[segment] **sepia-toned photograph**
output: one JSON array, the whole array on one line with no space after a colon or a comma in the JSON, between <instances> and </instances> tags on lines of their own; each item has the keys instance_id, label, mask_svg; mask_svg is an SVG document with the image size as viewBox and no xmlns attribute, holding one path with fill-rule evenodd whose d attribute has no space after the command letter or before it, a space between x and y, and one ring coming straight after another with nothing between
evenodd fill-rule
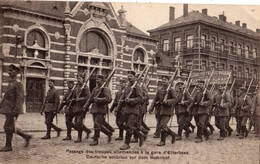
<instances>
[{"instance_id":1,"label":"sepia-toned photograph","mask_svg":"<svg viewBox=\"0 0 260 164\"><path fill-rule=\"evenodd\" d=\"M208 1L175 1L171 2L149 1L80 1L69 0L65 1L33 0L0 0L0 164L61 164L81 164L85 163L98 164L222 164L256 164L260 162L260 3L251 1L234 4L223 1L219 2Z\"/></svg>"}]
</instances>

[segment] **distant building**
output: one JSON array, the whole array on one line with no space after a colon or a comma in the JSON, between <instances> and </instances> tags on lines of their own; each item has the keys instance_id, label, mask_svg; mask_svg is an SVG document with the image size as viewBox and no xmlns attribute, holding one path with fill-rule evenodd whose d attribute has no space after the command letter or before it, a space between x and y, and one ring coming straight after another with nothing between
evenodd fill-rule
<instances>
[{"instance_id":1,"label":"distant building","mask_svg":"<svg viewBox=\"0 0 260 164\"><path fill-rule=\"evenodd\" d=\"M157 40L151 38L146 34L138 29L127 21L125 15L126 11L122 8L116 13L110 3L94 2L81 2L65 1L61 2L49 1L1 1L0 4L0 39L0 98L2 97L8 84L8 66L12 63L22 68L22 73L20 78L24 85L26 99L25 108L27 112L34 111L38 111L42 103L48 88L48 79L51 78L55 80L55 85L62 97L67 88L67 81L72 80L76 81L76 75L85 71L87 76L93 68L97 68L95 73L102 73L108 76L113 68L118 67L117 71L109 85L113 93L119 89L119 79L126 77L128 69L133 69L139 72L143 70L146 65L151 65L150 74L151 81L149 89L152 93L156 88L156 64L154 64L154 60L156 52ZM95 87L94 75L90 77L89 84L91 90Z\"/></svg>"},{"instance_id":2,"label":"distant building","mask_svg":"<svg viewBox=\"0 0 260 164\"><path fill-rule=\"evenodd\" d=\"M201 13L198 11L194 11L188 12L188 5L184 3L183 14L180 18L175 18L175 8L170 6L169 22L149 31L151 37L155 38L159 41L157 59L158 68L163 68L166 70L171 68L171 63L176 57L176 56L180 58L182 67L195 71L207 71L209 72L213 69L218 70L218 72L230 70L232 73L232 79L236 78L236 83L235 88L237 88L246 82L247 87L251 79L254 78L252 90L256 86L257 80L259 83L260 77L260 29L253 31L247 28L247 24L245 23L240 24L240 21L236 21L234 24L227 21L227 17L223 14L219 15L219 18L209 16L207 13L207 9L203 9ZM225 82L223 79L222 81L223 85ZM168 67L160 67L168 65Z\"/></svg>"}]
</instances>

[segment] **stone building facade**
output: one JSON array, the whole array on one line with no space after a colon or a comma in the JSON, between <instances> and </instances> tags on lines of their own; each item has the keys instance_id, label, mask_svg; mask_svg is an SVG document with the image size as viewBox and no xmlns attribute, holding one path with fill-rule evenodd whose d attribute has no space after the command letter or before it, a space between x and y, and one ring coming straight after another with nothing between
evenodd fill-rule
<instances>
[{"instance_id":1,"label":"stone building facade","mask_svg":"<svg viewBox=\"0 0 260 164\"><path fill-rule=\"evenodd\" d=\"M232 79L236 78L236 83L235 88L240 87L244 82L248 86L253 77L253 84L251 92L255 89L257 83L260 79L260 29L253 31L247 28L247 24L243 22L240 26L240 21L236 21L234 24L227 21L227 17L223 14L219 15L219 18L210 16L209 17L207 9L203 9L202 12L196 11L188 12L188 4L183 4L183 15L175 19L175 8L170 6L169 13L169 22L162 25L157 28L148 31L152 37L159 41L157 59L158 57L158 68L161 68L160 65L165 65L165 61L172 61L174 58L179 57L183 68L190 70L201 72L210 72L214 69L219 73L232 72L232 77L229 83L231 86ZM225 84L226 80L219 80L218 83Z\"/></svg>"}]
</instances>

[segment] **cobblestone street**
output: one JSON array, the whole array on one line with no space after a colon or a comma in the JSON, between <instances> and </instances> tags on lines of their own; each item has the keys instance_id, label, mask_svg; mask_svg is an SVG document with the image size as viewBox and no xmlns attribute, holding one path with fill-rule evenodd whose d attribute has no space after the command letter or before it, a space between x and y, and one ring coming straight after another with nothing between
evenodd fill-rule
<instances>
[{"instance_id":1,"label":"cobblestone street","mask_svg":"<svg viewBox=\"0 0 260 164\"><path fill-rule=\"evenodd\" d=\"M18 136L14 135L13 142L13 151L11 152L0 153L0 164L33 163L43 164L48 163L66 163L70 164L91 163L110 163L124 163L126 162L130 164L144 163L162 163L195 164L218 164L222 163L229 164L254 164L259 163L259 140L254 137L254 134L250 133L247 138L241 140L233 133L231 137L226 138L222 141L217 141L218 133L216 128L210 139L199 144L194 142L195 132L187 139L183 138L181 141L177 141L173 144L170 143L170 137L167 138L166 146L162 147L155 146L159 141L159 139L153 139L154 125L154 115L147 115L146 123L152 127L147 139L142 147L140 147L135 143L131 144L131 149L124 151L120 151L119 148L123 145L123 141L115 141L114 138L118 136L118 128L113 134L111 143L107 143L107 137L102 133L98 146L93 147L89 146L92 140L90 139L84 139L82 143L77 144L72 140L75 140L77 136L77 131L72 132L73 139L70 141L62 141L62 139L67 134L63 130L60 137L56 137L56 132L52 131L52 136L51 140L41 140L40 138L45 135L45 126L43 122L43 117L36 113L29 113L20 116L17 123L19 127L33 135L33 137L28 148L23 148L24 140ZM91 115L88 114L86 118L85 125L89 127L93 127ZM4 146L5 140L5 136L1 127L0 140L0 147ZM65 130L64 118L62 115L59 115L59 126ZM174 117L171 129L176 132L177 130L175 117ZM114 123L114 117L111 113L110 118L110 122L112 126L116 127ZM0 115L0 122L3 126L4 117ZM235 127L233 123L232 128Z\"/></svg>"}]
</instances>

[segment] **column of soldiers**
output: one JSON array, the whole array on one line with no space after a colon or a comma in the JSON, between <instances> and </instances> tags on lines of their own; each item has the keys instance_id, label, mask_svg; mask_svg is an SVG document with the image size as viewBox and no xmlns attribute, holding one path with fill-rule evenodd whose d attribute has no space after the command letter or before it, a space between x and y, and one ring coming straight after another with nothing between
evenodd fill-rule
<instances>
[{"instance_id":1,"label":"column of soldiers","mask_svg":"<svg viewBox=\"0 0 260 164\"><path fill-rule=\"evenodd\" d=\"M120 148L120 150L125 150L130 148L130 143L139 142L140 148L146 139L150 129L145 123L145 116L146 112L152 114L155 109L156 130L155 128L154 138L161 138L157 146L162 146L166 145L167 136L170 136L172 145L177 140L182 140L182 136L183 130L187 139L196 127L190 123L194 116L197 131L196 133L195 142L199 143L203 141L203 135L207 141L213 132L207 129L210 122L211 112L215 118L215 125L219 130L219 141L224 140L225 137L230 136L233 130L229 125L230 118L235 116L237 124L237 135L241 140L249 135L246 126L249 117L254 116L255 120L254 124L255 128L256 137L260 137L260 95L259 88L257 88L252 102L245 87L240 87L236 92L235 97L232 96L232 88L228 93L226 90L227 85L217 85L217 93L215 94L207 89L207 84L202 80L197 81L191 93L188 88L189 82L180 81L178 82L174 81L175 74L170 79L166 76L162 76L155 96L147 111L149 101L149 97L145 83L145 75L141 74L137 75L134 71L128 71L127 79L120 79L120 90L116 93L115 98L110 109L108 107L112 100L111 92L108 86L115 69L108 78L100 74L96 76L96 86L91 92L85 80L85 73L77 75L77 83L75 86L73 81L68 81L68 90L65 94L60 105L58 91L54 88L55 80L49 80L49 89L40 113L45 115L45 123L47 128L46 135L41 139L51 139L51 128L57 131L57 136L59 136L62 129L53 124L53 120L62 109L65 114L65 122L67 129L67 133L64 141L72 139L71 132L73 127L78 133L77 140L73 141L76 143L82 142L82 131L86 132L87 139L92 131L84 125L84 121L87 111L92 114L94 129L93 141L89 146L95 146L99 144L100 132L103 132L108 138L108 142L111 142L111 137L115 129L109 125L109 121L106 121L106 116L114 111L119 132L118 137L115 138L116 141L124 140L124 144ZM23 100L23 88L20 83L16 81L16 76L21 69L10 64L9 73L11 79L9 88L0 104L1 114L6 114L6 121L4 127L6 134L6 145L1 151L12 151L12 134L15 133L22 136L26 140L25 147L27 147L32 136L23 133L15 127L15 121L21 112ZM178 130L177 134L171 130L171 122L175 111L177 118ZM12 96L15 91L20 92L15 95L22 95L21 99L14 99ZM11 110L9 104L16 104ZM88 78L92 75L92 72Z\"/></svg>"}]
</instances>

